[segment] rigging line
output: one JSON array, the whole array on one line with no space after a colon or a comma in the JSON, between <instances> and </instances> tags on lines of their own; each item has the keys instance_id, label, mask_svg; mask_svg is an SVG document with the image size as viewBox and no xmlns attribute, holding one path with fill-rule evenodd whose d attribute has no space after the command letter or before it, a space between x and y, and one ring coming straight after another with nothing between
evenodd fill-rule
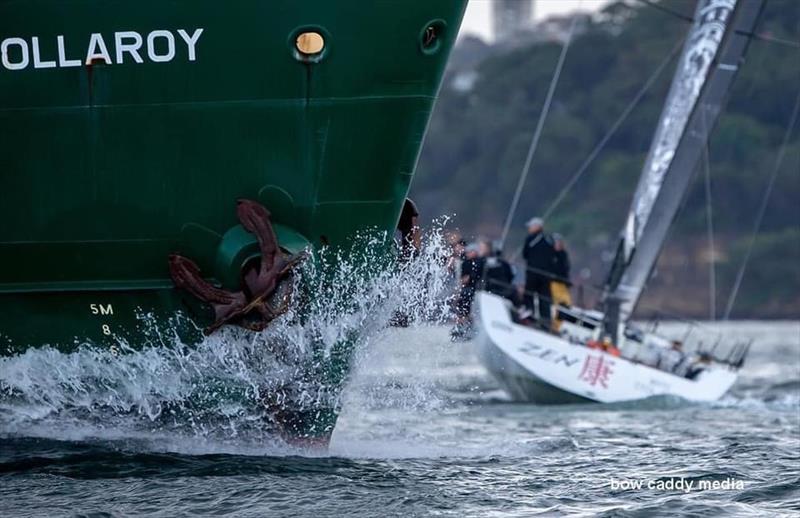
<instances>
[{"instance_id":1,"label":"rigging line","mask_svg":"<svg viewBox=\"0 0 800 518\"><path fill-rule=\"evenodd\" d=\"M558 194L555 199L547 209L542 217L546 220L551 215L564 199L569 192L588 169L619 128L627 119L638 104L672 60L681 48L684 42L680 40L674 46L668 54L651 75L600 141L590 153L582 164ZM510 258L514 261L521 251L521 247L519 247Z\"/></svg>"},{"instance_id":2,"label":"rigging line","mask_svg":"<svg viewBox=\"0 0 800 518\"><path fill-rule=\"evenodd\" d=\"M694 18L690 16L664 6L651 0L637 0L638 2L655 9L687 22L692 23L694 22Z\"/></svg>"},{"instance_id":3,"label":"rigging line","mask_svg":"<svg viewBox=\"0 0 800 518\"><path fill-rule=\"evenodd\" d=\"M626 108L617 119L600 142L595 147L582 164L558 194L554 200L547 209L543 218L549 217L556 209L587 170L609 141L652 86L664 70L681 48L684 42L679 41L665 58L659 65Z\"/></svg>"},{"instance_id":4,"label":"rigging line","mask_svg":"<svg viewBox=\"0 0 800 518\"><path fill-rule=\"evenodd\" d=\"M753 39L765 42L793 48L800 48L800 42L776 37L762 33L734 30L736 34L747 36ZM692 17L669 8L659 3L656 3L651 0L635 0L638 2L667 14L688 23L693 23L694 21Z\"/></svg>"},{"instance_id":5,"label":"rigging line","mask_svg":"<svg viewBox=\"0 0 800 518\"><path fill-rule=\"evenodd\" d=\"M766 35L767 34L760 33L741 31L737 31L736 30L737 34L748 36L755 40L762 41L792 48L800 49L800 42L795 41Z\"/></svg>"},{"instance_id":6,"label":"rigging line","mask_svg":"<svg viewBox=\"0 0 800 518\"><path fill-rule=\"evenodd\" d=\"M798 114L800 111L800 89L798 93L789 123L778 153L775 164L760 205L754 225L749 245L737 274L732 291L728 299L724 316L724 320L728 321L734 305L749 261L754 248L772 191L785 154L786 149L791 138L792 131L797 120Z\"/></svg>"},{"instance_id":7,"label":"rigging line","mask_svg":"<svg viewBox=\"0 0 800 518\"><path fill-rule=\"evenodd\" d=\"M710 321L716 320L716 251L714 234L713 215L713 203L711 179L710 154L710 135L707 129L706 111L704 107L702 114L704 129L707 135L703 153L704 171L704 181L706 204L706 216L707 232L709 251L709 305Z\"/></svg>"},{"instance_id":8,"label":"rigging line","mask_svg":"<svg viewBox=\"0 0 800 518\"><path fill-rule=\"evenodd\" d=\"M528 151L520 176L512 202L505 220L500 240L501 250L504 245L514 216L517 209L523 188L530 170L533 158L535 154L545 121L549 112L552 101L574 33L577 24L578 16L573 18L567 38L562 48L545 100L534 134L530 143Z\"/></svg>"}]
</instances>

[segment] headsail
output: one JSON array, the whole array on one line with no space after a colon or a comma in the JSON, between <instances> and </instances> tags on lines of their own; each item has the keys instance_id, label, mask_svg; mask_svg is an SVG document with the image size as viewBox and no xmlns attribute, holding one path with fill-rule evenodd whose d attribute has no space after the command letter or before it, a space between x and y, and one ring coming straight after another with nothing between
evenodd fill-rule
<instances>
[{"instance_id":1,"label":"headsail","mask_svg":"<svg viewBox=\"0 0 800 518\"><path fill-rule=\"evenodd\" d=\"M699 0L694 19L641 176L607 283L605 297L608 329L616 330L617 324L631 315L654 267L667 234L692 179L711 130L716 122L726 95L746 51L749 40L763 7L763 0Z\"/></svg>"}]
</instances>

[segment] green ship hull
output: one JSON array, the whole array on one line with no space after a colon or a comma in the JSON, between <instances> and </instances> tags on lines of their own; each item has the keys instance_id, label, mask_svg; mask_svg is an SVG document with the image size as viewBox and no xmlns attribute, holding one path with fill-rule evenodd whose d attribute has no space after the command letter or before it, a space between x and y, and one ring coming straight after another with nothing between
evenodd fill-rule
<instances>
[{"instance_id":1,"label":"green ship hull","mask_svg":"<svg viewBox=\"0 0 800 518\"><path fill-rule=\"evenodd\" d=\"M215 318L207 303L176 287L167 258L174 253L191 259L210 285L231 292L241 289L244 264L259 256L259 243L237 220L237 200L250 200L269 210L279 246L288 254L325 245L343 245L360 229L394 230L404 203L448 55L456 37L467 0L336 0L162 1L32 0L0 2L0 356L14 356L45 345L67 354L85 345L113 348L122 342L139 348L148 342L145 314L162 323L183 316L176 330L184 343L196 343ZM301 413L284 418L299 430L309 430L308 418ZM335 409L322 409L328 421L335 421Z\"/></svg>"},{"instance_id":2,"label":"green ship hull","mask_svg":"<svg viewBox=\"0 0 800 518\"><path fill-rule=\"evenodd\" d=\"M325 243L340 244L360 228L394 229L408 189L447 56L454 41L466 0L305 1L163 2L32 1L0 3L0 41L4 55L0 70L0 263L0 350L10 355L45 343L64 350L80 343L112 344L119 337L136 344L140 325L135 315L145 313L169 316L182 309L206 326L201 310L193 313L185 295L175 289L167 264L168 254L181 253L195 261L205 276L231 290L239 283L243 257L253 255L253 237L236 231L236 199L257 200L271 212L281 246L291 252ZM307 55L297 50L298 35L311 32L322 37L323 50Z\"/></svg>"}]
</instances>

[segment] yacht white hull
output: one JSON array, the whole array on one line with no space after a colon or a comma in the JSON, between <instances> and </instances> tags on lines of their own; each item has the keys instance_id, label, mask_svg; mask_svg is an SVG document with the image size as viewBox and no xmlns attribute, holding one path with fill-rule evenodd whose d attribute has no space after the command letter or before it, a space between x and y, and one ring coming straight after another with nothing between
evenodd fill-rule
<instances>
[{"instance_id":1,"label":"yacht white hull","mask_svg":"<svg viewBox=\"0 0 800 518\"><path fill-rule=\"evenodd\" d=\"M477 295L480 318L480 331L478 339L479 357L485 366L515 400L545 404L560 404L590 402L610 403L636 400L658 395L671 395L694 401L713 401L723 396L737 380L736 372L723 366L711 366L692 380L679 376L578 344L572 343L566 338L514 323L511 318L510 303L503 298L481 291Z\"/></svg>"}]
</instances>

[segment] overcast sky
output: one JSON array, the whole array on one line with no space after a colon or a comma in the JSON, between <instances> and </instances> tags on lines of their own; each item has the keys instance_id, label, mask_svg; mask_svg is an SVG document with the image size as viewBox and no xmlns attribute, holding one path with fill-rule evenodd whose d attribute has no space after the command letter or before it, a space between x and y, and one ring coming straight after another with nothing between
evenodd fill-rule
<instances>
[{"instance_id":1,"label":"overcast sky","mask_svg":"<svg viewBox=\"0 0 800 518\"><path fill-rule=\"evenodd\" d=\"M461 34L467 33L476 34L486 39L491 38L491 6L492 0L470 0L463 23ZM555 14L563 14L578 10L589 11L597 10L612 0L535 0L535 19L542 19Z\"/></svg>"}]
</instances>

